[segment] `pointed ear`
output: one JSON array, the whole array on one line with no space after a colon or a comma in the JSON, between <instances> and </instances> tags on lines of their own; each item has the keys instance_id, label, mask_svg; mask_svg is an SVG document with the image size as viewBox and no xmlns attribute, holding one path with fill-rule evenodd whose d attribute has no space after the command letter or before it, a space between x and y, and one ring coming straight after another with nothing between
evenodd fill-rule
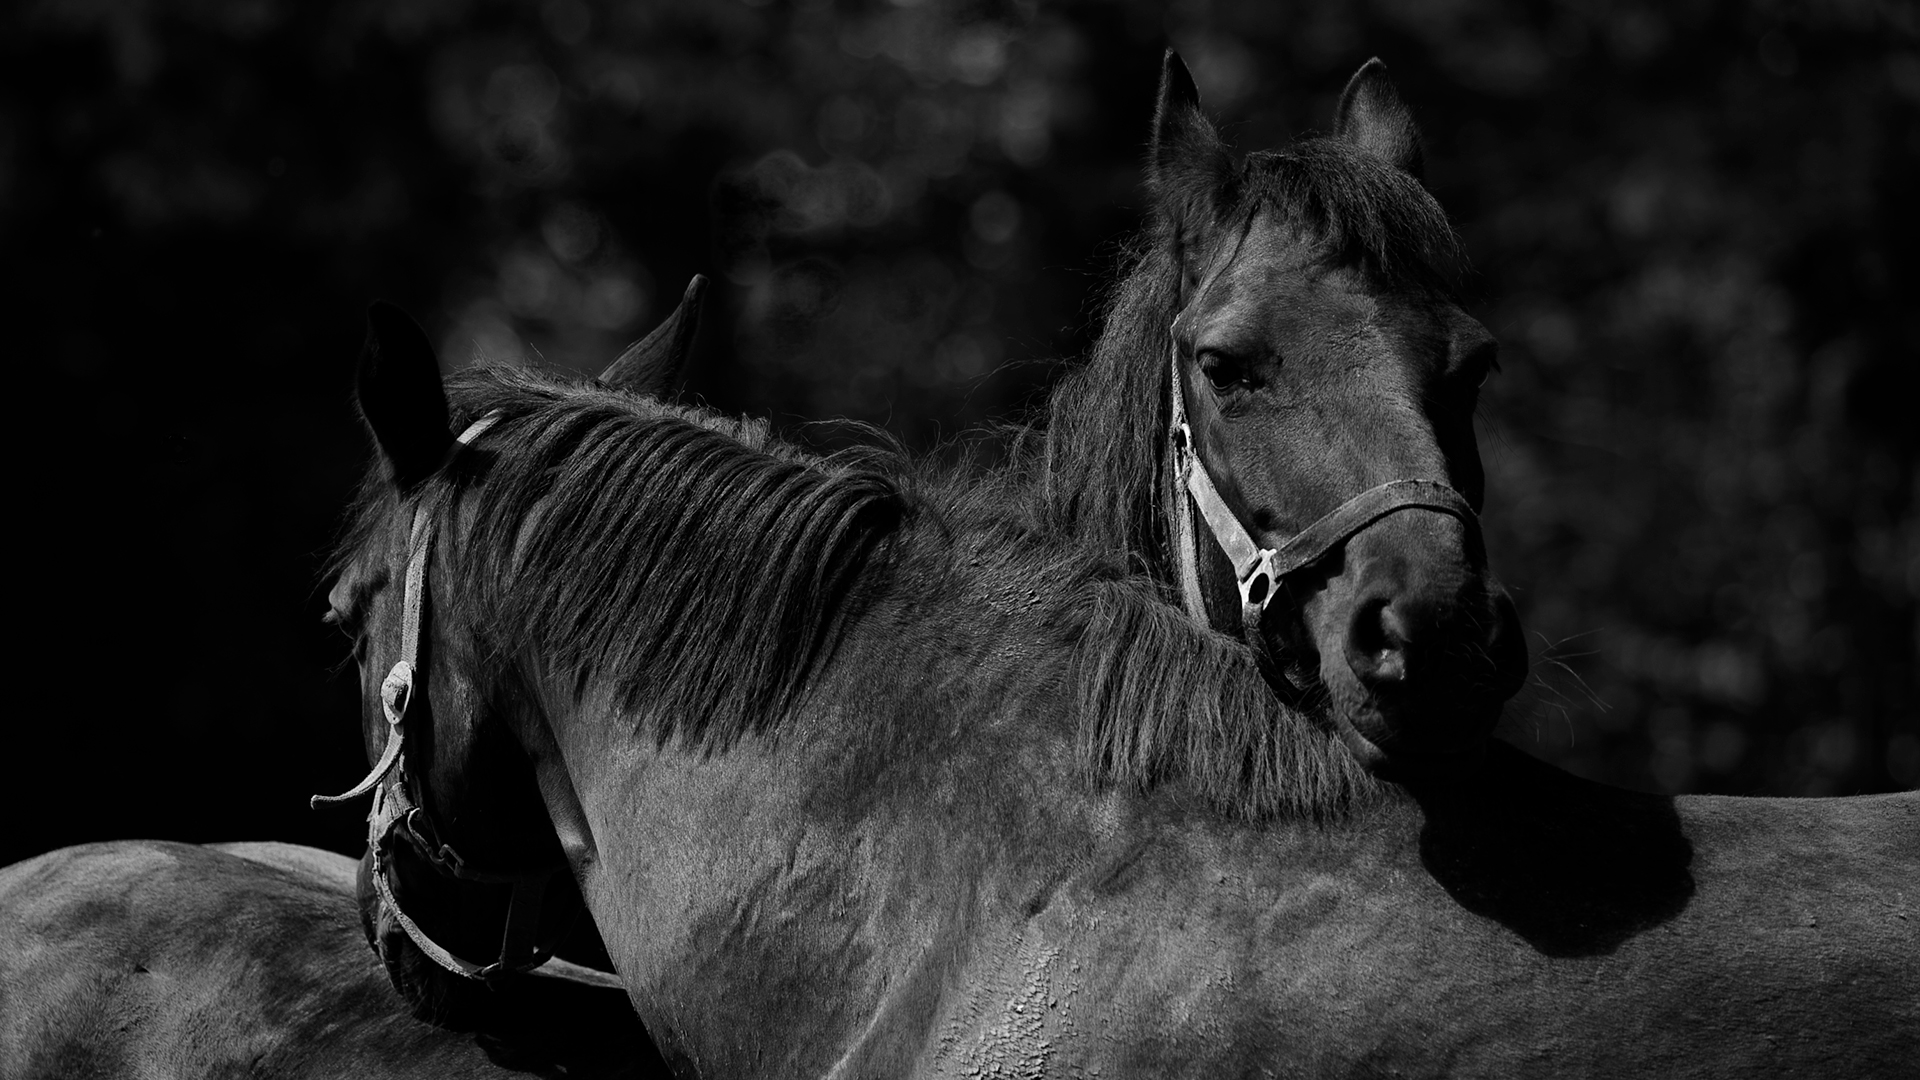
<instances>
[{"instance_id":1,"label":"pointed ear","mask_svg":"<svg viewBox=\"0 0 1920 1080\"><path fill-rule=\"evenodd\" d=\"M1369 60L1351 78L1340 99L1335 126L1337 136L1418 179L1423 176L1424 161L1419 136L1410 112L1399 96L1381 60L1376 57Z\"/></svg>"},{"instance_id":2,"label":"pointed ear","mask_svg":"<svg viewBox=\"0 0 1920 1080\"><path fill-rule=\"evenodd\" d=\"M449 409L435 355L422 329L400 308L385 302L376 302L368 309L368 335L360 359L356 383L357 401L397 485L406 490L419 484L437 470L454 440L449 430Z\"/></svg>"},{"instance_id":3,"label":"pointed ear","mask_svg":"<svg viewBox=\"0 0 1920 1080\"><path fill-rule=\"evenodd\" d=\"M690 353L698 329L707 278L696 274L689 283L680 303L672 314L643 339L630 346L598 376L598 381L611 388L644 396L667 399Z\"/></svg>"},{"instance_id":4,"label":"pointed ear","mask_svg":"<svg viewBox=\"0 0 1920 1080\"><path fill-rule=\"evenodd\" d=\"M1218 207L1228 199L1235 166L1215 127L1201 110L1197 88L1186 66L1171 48L1163 56L1163 68L1154 119L1148 168L1149 186L1160 212L1181 231L1201 230L1212 220Z\"/></svg>"}]
</instances>

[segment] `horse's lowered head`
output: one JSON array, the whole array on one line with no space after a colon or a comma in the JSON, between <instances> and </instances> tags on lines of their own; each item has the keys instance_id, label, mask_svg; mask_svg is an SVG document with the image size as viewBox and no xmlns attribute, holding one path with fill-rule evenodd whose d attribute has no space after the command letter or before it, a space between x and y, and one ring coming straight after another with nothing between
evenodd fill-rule
<instances>
[{"instance_id":1,"label":"horse's lowered head","mask_svg":"<svg viewBox=\"0 0 1920 1080\"><path fill-rule=\"evenodd\" d=\"M1421 144L1409 114L1377 59L1363 66L1344 90L1333 135L1241 157L1229 151L1204 113L1184 64L1167 53L1149 164L1160 257L1175 311L1161 359L1174 424L1169 533L1191 512L1196 535L1187 560L1210 622L1239 634L1244 623L1272 657L1273 681L1310 699L1322 691L1328 717L1363 761L1392 775L1415 774L1475 754L1527 672L1527 656L1514 606L1490 576L1477 520L1485 485L1472 424L1478 389L1495 367L1496 341L1460 307L1452 284L1462 261L1445 215L1421 184ZM1254 557L1227 554L1236 521L1244 552L1278 551L1280 563L1264 581L1248 571ZM1189 439L1203 480L1181 492L1179 443Z\"/></svg>"},{"instance_id":2,"label":"horse's lowered head","mask_svg":"<svg viewBox=\"0 0 1920 1080\"><path fill-rule=\"evenodd\" d=\"M485 635L441 582L446 550L462 532L457 492L485 475L485 452L470 445L491 421L482 417L456 439L437 361L421 328L396 307L375 304L356 379L356 395L385 467L371 470L335 570L328 617L352 637L362 685L362 728L373 771L349 796L372 793L375 800L359 894L368 934L395 984L422 1018L457 1028L479 1024L503 1003L487 988L529 969L606 987L617 981L549 957L556 951L602 966L607 962L565 863L563 838L551 821L529 761L507 720L527 706L510 685L477 683L473 673L486 670ZM629 393L665 397L684 362L697 328L705 278L695 277L677 311L601 373L600 384Z\"/></svg>"}]
</instances>

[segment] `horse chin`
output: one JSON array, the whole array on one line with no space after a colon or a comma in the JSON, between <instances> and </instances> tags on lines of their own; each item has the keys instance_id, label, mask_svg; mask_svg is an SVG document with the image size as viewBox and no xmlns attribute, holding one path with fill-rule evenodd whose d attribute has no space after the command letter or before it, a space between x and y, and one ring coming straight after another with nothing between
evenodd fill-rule
<instances>
[{"instance_id":1,"label":"horse chin","mask_svg":"<svg viewBox=\"0 0 1920 1080\"><path fill-rule=\"evenodd\" d=\"M1461 746L1439 750L1388 749L1364 735L1348 722L1339 721L1336 728L1350 753L1370 772L1381 779L1398 783L1454 778L1472 772L1483 759L1488 739L1483 737Z\"/></svg>"},{"instance_id":2,"label":"horse chin","mask_svg":"<svg viewBox=\"0 0 1920 1080\"><path fill-rule=\"evenodd\" d=\"M371 851L362 859L357 890L364 932L371 948L383 963L391 983L417 1020L450 1030L467 1031L483 1027L490 1021L495 1005L485 984L450 973L427 956L408 936L395 915L371 885Z\"/></svg>"},{"instance_id":3,"label":"horse chin","mask_svg":"<svg viewBox=\"0 0 1920 1080\"><path fill-rule=\"evenodd\" d=\"M1448 724L1458 733L1444 739L1416 739L1405 734L1411 723L1391 717L1371 702L1356 709L1333 709L1333 728L1354 758L1371 773L1384 780L1399 782L1453 778L1473 771L1481 762L1499 712L1496 706L1484 722L1470 725Z\"/></svg>"}]
</instances>

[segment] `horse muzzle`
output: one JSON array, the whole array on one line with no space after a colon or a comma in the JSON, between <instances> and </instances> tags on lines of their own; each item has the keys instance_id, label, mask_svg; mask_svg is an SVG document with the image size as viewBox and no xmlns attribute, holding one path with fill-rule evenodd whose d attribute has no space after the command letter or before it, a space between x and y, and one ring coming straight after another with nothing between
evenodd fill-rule
<instances>
[{"instance_id":1,"label":"horse muzzle","mask_svg":"<svg viewBox=\"0 0 1920 1080\"><path fill-rule=\"evenodd\" d=\"M1529 657L1512 600L1485 572L1457 522L1435 514L1401 514L1354 538L1341 573L1332 577L1310 603L1306 621L1320 657L1320 678L1328 693L1333 723L1357 758L1374 771L1389 778L1438 775L1475 763L1506 702L1526 680Z\"/></svg>"}]
</instances>

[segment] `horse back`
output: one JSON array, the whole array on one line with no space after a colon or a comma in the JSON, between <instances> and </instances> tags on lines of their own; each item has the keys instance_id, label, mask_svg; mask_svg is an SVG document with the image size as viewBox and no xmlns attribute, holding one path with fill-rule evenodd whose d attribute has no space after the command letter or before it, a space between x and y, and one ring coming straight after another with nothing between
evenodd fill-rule
<instances>
[{"instance_id":1,"label":"horse back","mask_svg":"<svg viewBox=\"0 0 1920 1080\"><path fill-rule=\"evenodd\" d=\"M296 844L271 841L247 841L205 845L211 850L235 856L278 869L326 890L349 893L355 889L358 864L356 860L337 853Z\"/></svg>"},{"instance_id":2,"label":"horse back","mask_svg":"<svg viewBox=\"0 0 1920 1080\"><path fill-rule=\"evenodd\" d=\"M122 840L61 849L0 870L0 1074L10 1078L158 1076L397 1077L515 1075L493 1063L473 1039L414 1021L388 985L386 974L365 945L349 880L342 886L335 857L286 845L267 845L281 866L187 844Z\"/></svg>"},{"instance_id":3,"label":"horse back","mask_svg":"<svg viewBox=\"0 0 1920 1080\"><path fill-rule=\"evenodd\" d=\"M1348 829L1192 829L1170 822L1121 846L1104 845L1037 910L999 920L965 980L970 989L935 1024L922 1073L1034 1068L1078 1058L1109 1076L1243 1075L1284 1067L1300 1075L1695 1077L1904 1074L1920 1051L1920 794L1822 800L1681 798L1625 793L1552 774L1516 777L1477 806L1393 803Z\"/></svg>"}]
</instances>

